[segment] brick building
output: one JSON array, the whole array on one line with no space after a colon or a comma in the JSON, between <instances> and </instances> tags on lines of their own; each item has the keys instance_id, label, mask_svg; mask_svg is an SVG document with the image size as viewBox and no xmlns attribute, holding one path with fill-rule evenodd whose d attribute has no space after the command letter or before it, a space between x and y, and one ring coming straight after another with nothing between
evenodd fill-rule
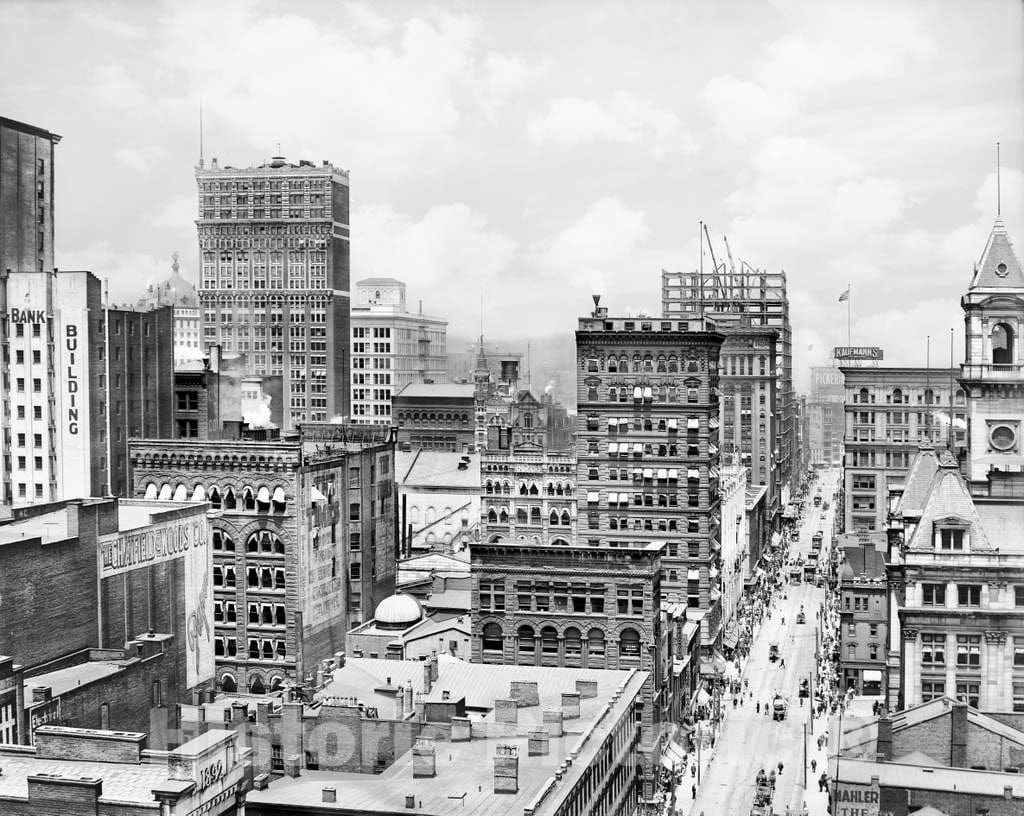
<instances>
[{"instance_id":1,"label":"brick building","mask_svg":"<svg viewBox=\"0 0 1024 816\"><path fill-rule=\"evenodd\" d=\"M330 424L305 426L302 440L268 441L132 440L131 447L133 488L136 495L166 501L208 501L211 525L213 612L218 685L226 691L245 688L257 693L303 677L320 660L343 648L345 632L395 591L394 443L389 431Z\"/></svg>"},{"instance_id":2,"label":"brick building","mask_svg":"<svg viewBox=\"0 0 1024 816\"><path fill-rule=\"evenodd\" d=\"M650 687L646 689L641 746L648 759L647 772L657 763L661 737L659 727L672 704L663 693L665 667L669 656L661 614L662 542L636 542L618 547L584 545L571 543L521 541L513 540L471 545L472 608L473 616L472 661L485 663L596 669L639 669L650 674Z\"/></svg>"},{"instance_id":3,"label":"brick building","mask_svg":"<svg viewBox=\"0 0 1024 816\"><path fill-rule=\"evenodd\" d=\"M843 546L841 552L844 558L840 563L838 571L840 599L840 630L839 634L840 690L854 688L858 695L887 696L886 665L889 614L887 572L883 554L871 545Z\"/></svg>"},{"instance_id":4,"label":"brick building","mask_svg":"<svg viewBox=\"0 0 1024 816\"><path fill-rule=\"evenodd\" d=\"M920 441L951 445L955 453L966 447L966 398L964 390L954 385L954 370L933 368L886 368L841 366L846 392L844 445L845 450L844 489L846 497L845 530L881 531L885 529L888 492L902 485ZM953 415L953 433L950 439L949 417Z\"/></svg>"},{"instance_id":5,"label":"brick building","mask_svg":"<svg viewBox=\"0 0 1024 816\"><path fill-rule=\"evenodd\" d=\"M400 531L401 553L404 558L427 552L464 552L480 534L481 504L481 454L417 449L396 452L396 486L398 490L398 522Z\"/></svg>"},{"instance_id":6,"label":"brick building","mask_svg":"<svg viewBox=\"0 0 1024 816\"><path fill-rule=\"evenodd\" d=\"M0 651L22 664L27 724L53 721L89 727L148 728L150 709L191 699L191 689L205 688L213 677L213 601L208 580L210 569L209 528L204 505L185 503L176 505L109 499L91 499L16 508L11 518L0 523L0 592L5 608L16 612L0 619ZM32 739L29 726L18 729L21 742Z\"/></svg>"},{"instance_id":7,"label":"brick building","mask_svg":"<svg viewBox=\"0 0 1024 816\"><path fill-rule=\"evenodd\" d=\"M0 117L0 271L46 273L54 268L54 169L55 147L62 138L40 127Z\"/></svg>"},{"instance_id":8,"label":"brick building","mask_svg":"<svg viewBox=\"0 0 1024 816\"><path fill-rule=\"evenodd\" d=\"M665 600L685 603L702 613L702 643L709 652L720 644L722 631L720 532L719 352L724 338L707 321L610 318L599 304L590 318L580 318L577 334L577 490L579 539L590 545L630 546L635 543L664 542L661 585Z\"/></svg>"},{"instance_id":9,"label":"brick building","mask_svg":"<svg viewBox=\"0 0 1024 816\"><path fill-rule=\"evenodd\" d=\"M481 542L509 541L567 545L576 543L576 497L575 486L576 468L575 457L570 453L547 452L535 445L528 444L508 450L489 446L481 455L480 474L483 491L481 506Z\"/></svg>"},{"instance_id":10,"label":"brick building","mask_svg":"<svg viewBox=\"0 0 1024 816\"><path fill-rule=\"evenodd\" d=\"M397 444L401 450L421 449L463 452L475 450L476 404L474 386L469 384L411 383L394 395L392 415L394 423L398 428Z\"/></svg>"},{"instance_id":11,"label":"brick building","mask_svg":"<svg viewBox=\"0 0 1024 816\"><path fill-rule=\"evenodd\" d=\"M122 730L84 729L46 725L39 728L34 748L0 746L0 811L7 816L36 816L57 812L65 816L137 816L156 812L164 816L234 816L242 811L245 793L251 786L251 749L240 744L237 733L217 728L169 751L150 751L146 733Z\"/></svg>"},{"instance_id":12,"label":"brick building","mask_svg":"<svg viewBox=\"0 0 1024 816\"><path fill-rule=\"evenodd\" d=\"M349 174L325 161L320 167L306 160L294 165L276 156L268 164L244 169L218 166L216 158L207 168L202 160L195 171L198 197L197 227L202 273L199 287L205 345L218 344L227 352L241 354L248 374L282 376L287 403L283 428L292 430L301 422L320 421L349 414L349 265Z\"/></svg>"}]
</instances>

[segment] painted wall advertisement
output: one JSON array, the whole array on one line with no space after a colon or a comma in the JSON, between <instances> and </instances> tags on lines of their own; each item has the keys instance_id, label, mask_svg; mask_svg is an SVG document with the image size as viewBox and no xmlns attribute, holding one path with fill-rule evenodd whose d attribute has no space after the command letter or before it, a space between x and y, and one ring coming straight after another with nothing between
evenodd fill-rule
<instances>
[{"instance_id":1,"label":"painted wall advertisement","mask_svg":"<svg viewBox=\"0 0 1024 816\"><path fill-rule=\"evenodd\" d=\"M833 813L837 816L907 816L907 809L905 793L900 797L900 790L881 789L860 785L846 785L840 784L835 791Z\"/></svg>"},{"instance_id":2,"label":"painted wall advertisement","mask_svg":"<svg viewBox=\"0 0 1024 816\"><path fill-rule=\"evenodd\" d=\"M212 555L209 544L209 522L203 512L184 518L155 522L145 526L102 537L98 541L98 576L103 579L164 562L180 559L184 567L185 637L188 687L193 687L212 678L214 674L212 571Z\"/></svg>"},{"instance_id":3,"label":"painted wall advertisement","mask_svg":"<svg viewBox=\"0 0 1024 816\"><path fill-rule=\"evenodd\" d=\"M53 337L58 364L54 366L57 401L56 423L59 455L57 459L61 474L60 482L62 499L88 496L91 492L90 420L89 411L88 316L85 276L60 277L56 282L56 295L60 306L55 317Z\"/></svg>"}]
</instances>

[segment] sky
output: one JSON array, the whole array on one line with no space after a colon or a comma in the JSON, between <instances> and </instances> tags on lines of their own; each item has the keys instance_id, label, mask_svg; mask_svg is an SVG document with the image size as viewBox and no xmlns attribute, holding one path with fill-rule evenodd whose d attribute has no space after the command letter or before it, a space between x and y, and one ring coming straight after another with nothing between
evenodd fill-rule
<instances>
[{"instance_id":1,"label":"sky","mask_svg":"<svg viewBox=\"0 0 1024 816\"><path fill-rule=\"evenodd\" d=\"M290 159L328 160L351 173L352 281L373 275L406 280L410 302L450 320L449 333L467 336L483 332L502 339L573 332L596 292L613 314L660 314L660 270L692 271L699 263L698 223L706 222L720 260L726 235L735 260L788 275L797 387L807 388L806 366L825 363L833 345L847 343L847 311L837 296L852 284L853 343L880 346L893 364L923 363L928 334L935 350L955 328L960 361L963 321L959 303L996 215L996 149L1001 141L1001 214L1019 250L1024 244L1024 6L1017 0L926 0L655 2L371 2L11 2L0 0L0 114L61 133L57 156L57 266L90 269L109 282L114 301L133 299L169 273L172 252L180 252L183 274L195 278L199 107L203 102L205 155L225 165L255 166L279 151Z\"/></svg>"}]
</instances>

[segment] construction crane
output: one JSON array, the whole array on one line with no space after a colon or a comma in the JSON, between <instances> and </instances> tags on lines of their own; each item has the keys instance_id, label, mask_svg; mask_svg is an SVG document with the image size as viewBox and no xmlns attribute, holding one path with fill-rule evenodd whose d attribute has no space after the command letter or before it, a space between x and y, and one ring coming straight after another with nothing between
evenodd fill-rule
<instances>
[{"instance_id":1,"label":"construction crane","mask_svg":"<svg viewBox=\"0 0 1024 816\"><path fill-rule=\"evenodd\" d=\"M729 277L728 279L729 293L730 298L735 297L737 294L735 288L738 282L735 267L728 242L727 237L723 233L723 239L729 263Z\"/></svg>"}]
</instances>

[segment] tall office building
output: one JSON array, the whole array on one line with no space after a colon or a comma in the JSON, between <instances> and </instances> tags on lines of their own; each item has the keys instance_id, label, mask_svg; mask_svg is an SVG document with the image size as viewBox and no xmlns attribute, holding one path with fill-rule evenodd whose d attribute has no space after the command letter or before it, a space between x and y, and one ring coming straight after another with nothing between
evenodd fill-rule
<instances>
[{"instance_id":1,"label":"tall office building","mask_svg":"<svg viewBox=\"0 0 1024 816\"><path fill-rule=\"evenodd\" d=\"M323 421L349 413L349 174L325 161L321 167L305 160L293 165L276 156L270 163L253 168L219 167L215 158L207 169L201 161L196 173L199 201L197 226L202 269L200 288L205 345L220 344L225 352L245 355L246 374L283 376L285 408L283 425L287 431L306 421Z\"/></svg>"},{"instance_id":2,"label":"tall office building","mask_svg":"<svg viewBox=\"0 0 1024 816\"><path fill-rule=\"evenodd\" d=\"M725 273L720 265L715 272L684 274L662 271L662 315L667 319L692 319L703 314L724 328L734 321L740 326L773 328L778 332L776 377L777 381L777 404L770 410L778 425L775 459L778 472L779 507L784 507L799 484L801 474L798 466L796 401L793 388L792 365L792 335L785 273L767 273L752 269L744 264L742 270Z\"/></svg>"},{"instance_id":3,"label":"tall office building","mask_svg":"<svg viewBox=\"0 0 1024 816\"><path fill-rule=\"evenodd\" d=\"M424 315L421 306L417 313L409 313L406 304L406 285L394 278L369 278L357 282L351 314L352 343L351 382L351 410L354 423L392 424L392 397L410 383L447 384L446 332L447 321L441 318Z\"/></svg>"},{"instance_id":4,"label":"tall office building","mask_svg":"<svg viewBox=\"0 0 1024 816\"><path fill-rule=\"evenodd\" d=\"M722 641L719 437L719 354L724 338L709 321L608 317L607 309L598 305L590 317L580 318L577 334L577 471L578 539L588 545L632 547L655 541L665 543L662 561L661 591L666 601L684 604L701 612L702 645L709 651Z\"/></svg>"},{"instance_id":5,"label":"tall office building","mask_svg":"<svg viewBox=\"0 0 1024 816\"><path fill-rule=\"evenodd\" d=\"M841 464L844 421L843 405L845 401L844 376L837 366L816 366L811 368L812 384L812 391L807 403L810 435L809 440L811 462L816 464L835 465Z\"/></svg>"},{"instance_id":6,"label":"tall office building","mask_svg":"<svg viewBox=\"0 0 1024 816\"><path fill-rule=\"evenodd\" d=\"M54 204L53 193L54 171L54 149L61 137L39 127L0 117L0 271L23 272L43 272L52 270L54 265Z\"/></svg>"},{"instance_id":7,"label":"tall office building","mask_svg":"<svg viewBox=\"0 0 1024 816\"><path fill-rule=\"evenodd\" d=\"M174 362L176 366L203 360L206 346L203 341L202 312L195 287L181 276L178 255L173 253L172 274L160 283L148 285L146 294L137 302L137 311L146 311L167 306L173 307L174 328L173 332Z\"/></svg>"}]
</instances>

